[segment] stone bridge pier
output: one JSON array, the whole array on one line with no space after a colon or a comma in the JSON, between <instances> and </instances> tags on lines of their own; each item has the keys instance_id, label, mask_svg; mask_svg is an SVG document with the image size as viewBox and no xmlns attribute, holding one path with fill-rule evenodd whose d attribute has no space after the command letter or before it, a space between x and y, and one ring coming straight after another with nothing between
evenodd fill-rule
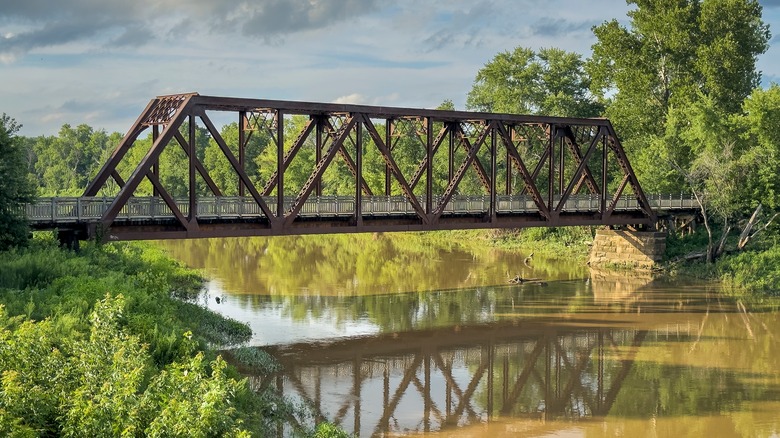
<instances>
[{"instance_id":1,"label":"stone bridge pier","mask_svg":"<svg viewBox=\"0 0 780 438\"><path fill-rule=\"evenodd\" d=\"M591 250L588 264L593 267L624 267L638 269L652 269L654 265L662 260L666 249L666 233L653 231L635 231L599 229L596 233Z\"/></svg>"}]
</instances>

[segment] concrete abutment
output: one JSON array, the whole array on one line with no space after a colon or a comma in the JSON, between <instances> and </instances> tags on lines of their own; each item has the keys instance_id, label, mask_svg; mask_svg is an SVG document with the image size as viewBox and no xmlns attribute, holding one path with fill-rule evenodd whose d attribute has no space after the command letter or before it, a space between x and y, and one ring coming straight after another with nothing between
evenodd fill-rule
<instances>
[{"instance_id":1,"label":"concrete abutment","mask_svg":"<svg viewBox=\"0 0 780 438\"><path fill-rule=\"evenodd\" d=\"M611 230L601 229L596 232L589 258L589 265L596 267L624 267L638 269L651 269L662 260L666 249L666 232L647 232L620 230Z\"/></svg>"}]
</instances>

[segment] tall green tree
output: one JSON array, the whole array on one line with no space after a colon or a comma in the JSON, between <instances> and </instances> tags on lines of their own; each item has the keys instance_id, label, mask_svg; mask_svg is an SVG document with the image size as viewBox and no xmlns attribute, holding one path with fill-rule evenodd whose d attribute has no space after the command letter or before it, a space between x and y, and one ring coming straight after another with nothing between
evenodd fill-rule
<instances>
[{"instance_id":1,"label":"tall green tree","mask_svg":"<svg viewBox=\"0 0 780 438\"><path fill-rule=\"evenodd\" d=\"M74 128L66 124L61 127L58 136L39 137L34 141L32 148L35 155L35 173L40 185L42 193L53 195L80 195L108 157L115 146L121 139L121 135L116 133L109 135L103 130L96 130L86 124L82 124Z\"/></svg>"},{"instance_id":2,"label":"tall green tree","mask_svg":"<svg viewBox=\"0 0 780 438\"><path fill-rule=\"evenodd\" d=\"M557 116L591 117L599 115L602 108L589 92L590 80L584 68L584 62L578 54L555 48L544 48L537 52L528 48L518 47L511 51L500 52L478 72L472 88L467 97L467 109L480 111L525 114L539 114Z\"/></svg>"},{"instance_id":3,"label":"tall green tree","mask_svg":"<svg viewBox=\"0 0 780 438\"><path fill-rule=\"evenodd\" d=\"M23 213L23 206L32 201L35 193L35 189L27 171L26 153L19 138L15 135L20 126L11 118L4 113L0 117L0 182L0 234L0 250L4 250L10 247L24 244L28 237L28 226Z\"/></svg>"},{"instance_id":4,"label":"tall green tree","mask_svg":"<svg viewBox=\"0 0 780 438\"><path fill-rule=\"evenodd\" d=\"M757 0L627 0L628 4L637 7L628 13L630 26L624 27L615 19L594 27L593 31L598 41L593 47L593 54L586 67L592 79L591 90L600 97L611 96L605 113L615 123L629 150L637 150L648 145L653 136L663 135L669 111L676 107L683 108L704 96L712 98L717 108L727 114L738 112L743 101L759 83L760 74L756 69L757 56L767 51L770 36L768 27L761 19L762 9Z\"/></svg>"},{"instance_id":5,"label":"tall green tree","mask_svg":"<svg viewBox=\"0 0 780 438\"><path fill-rule=\"evenodd\" d=\"M750 199L759 200L767 207L773 210L780 210L780 174L777 169L777 164L780 159L780 106L780 86L774 84L767 89L756 89L743 104L744 113L739 117L738 121L745 143L752 146L746 153L748 160L755 164L743 184L751 191L748 195Z\"/></svg>"}]
</instances>

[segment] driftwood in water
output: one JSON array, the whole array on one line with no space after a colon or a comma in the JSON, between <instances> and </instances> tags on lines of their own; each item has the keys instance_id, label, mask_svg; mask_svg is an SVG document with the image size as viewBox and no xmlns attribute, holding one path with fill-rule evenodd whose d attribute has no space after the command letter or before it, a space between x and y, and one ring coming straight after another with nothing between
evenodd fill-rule
<instances>
[{"instance_id":1,"label":"driftwood in water","mask_svg":"<svg viewBox=\"0 0 780 438\"><path fill-rule=\"evenodd\" d=\"M538 278L533 278L527 279L520 276L515 276L514 278L510 278L508 283L517 284L531 284L543 286L546 286L547 283Z\"/></svg>"}]
</instances>

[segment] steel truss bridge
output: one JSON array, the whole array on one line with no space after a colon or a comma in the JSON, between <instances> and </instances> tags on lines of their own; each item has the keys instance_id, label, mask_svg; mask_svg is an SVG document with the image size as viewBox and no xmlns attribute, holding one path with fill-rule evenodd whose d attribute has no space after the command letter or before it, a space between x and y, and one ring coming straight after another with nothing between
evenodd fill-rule
<instances>
[{"instance_id":1,"label":"steel truss bridge","mask_svg":"<svg viewBox=\"0 0 780 438\"><path fill-rule=\"evenodd\" d=\"M215 97L190 93L153 98L80 198L45 198L28 207L26 214L35 229L57 229L75 239L94 238L120 240L389 231L415 231L475 228L514 228L538 226L606 225L654 226L658 208L692 208L692 201L685 199L647 198L639 183L609 120L533 116ZM218 186L198 156L196 145L196 127L205 128L227 162L234 182L230 188ZM183 198L174 197L161 179L160 156L167 147L184 151L181 167L187 169L187 195ZM276 160L262 185L247 170L247 149L253 136L266 136ZM337 166L347 166L352 177L348 196L336 196L322 177ZM153 144L139 162L128 162L139 135L151 128ZM211 119L215 116L238 121L238 137L232 142L223 137ZM379 156L384 166L384 181L370 183L364 163ZM308 179L294 187L284 176L292 169L305 169ZM466 178L477 181L482 193L461 193ZM143 181L151 183L151 194L137 191ZM293 117L305 117L305 123L294 123ZM207 193L198 193L198 184L206 187ZM133 169L129 174L121 175L119 169Z\"/></svg>"}]
</instances>

